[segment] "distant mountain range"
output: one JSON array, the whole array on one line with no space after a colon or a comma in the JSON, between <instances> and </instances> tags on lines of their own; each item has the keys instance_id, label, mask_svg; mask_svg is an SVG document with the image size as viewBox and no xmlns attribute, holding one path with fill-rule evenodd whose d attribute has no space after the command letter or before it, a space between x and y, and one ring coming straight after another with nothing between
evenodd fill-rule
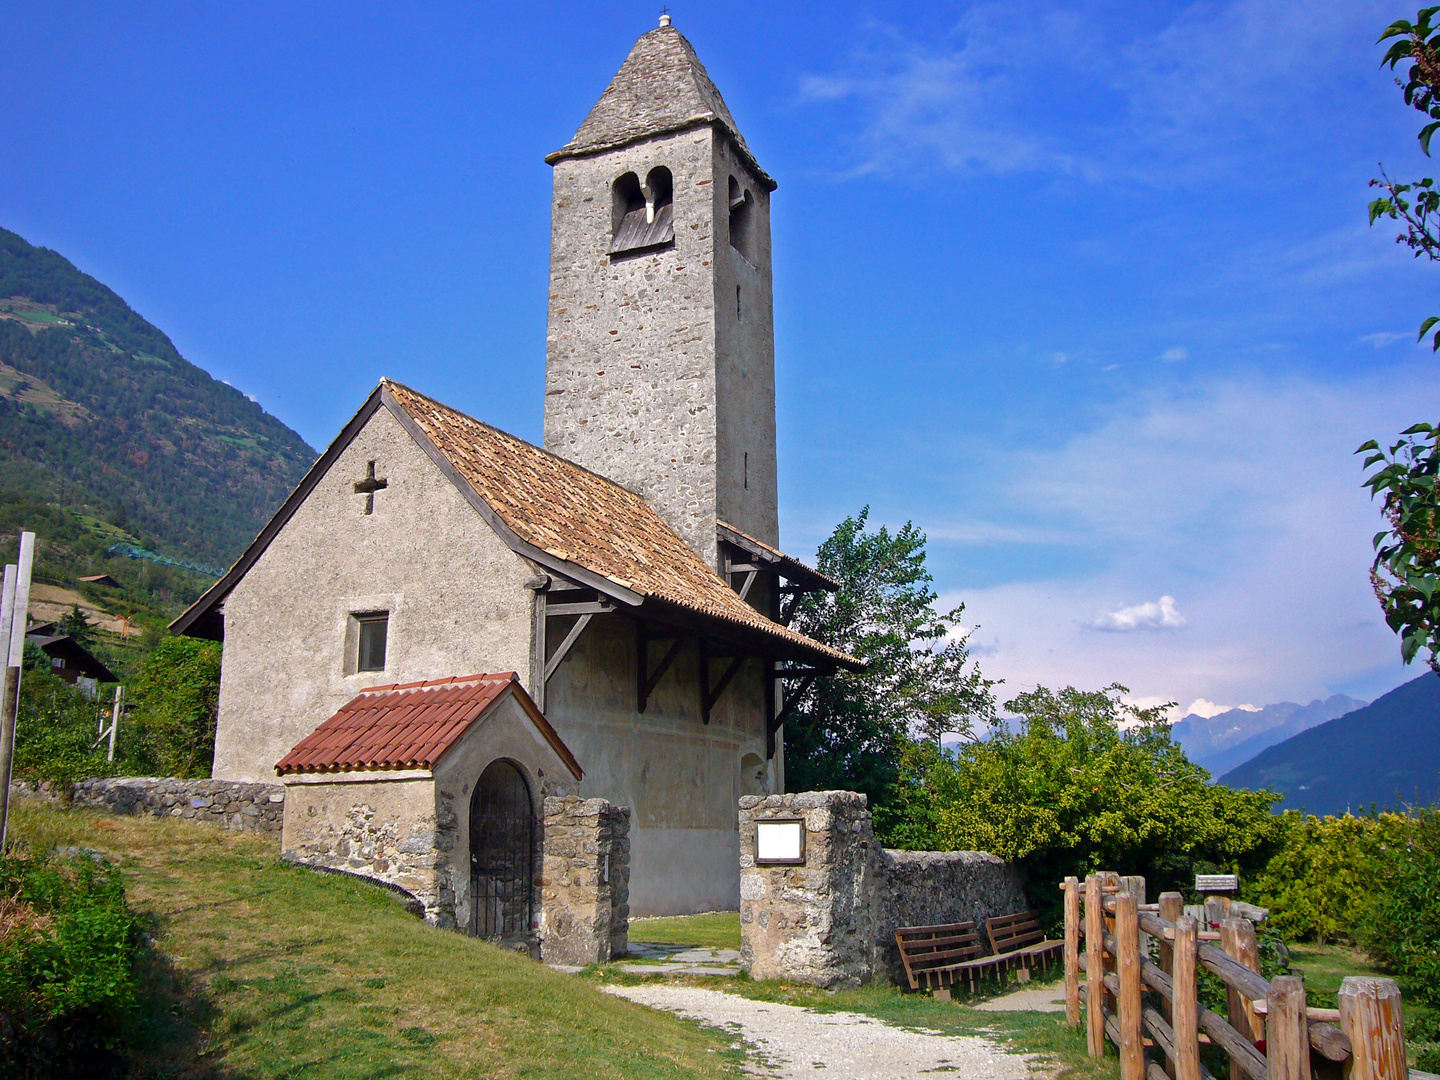
<instances>
[{"instance_id":1,"label":"distant mountain range","mask_svg":"<svg viewBox=\"0 0 1440 1080\"><path fill-rule=\"evenodd\" d=\"M1432 803L1440 796L1440 677L1428 672L1363 707L1313 727L1272 746L1220 777L1223 784L1253 790L1269 786L1285 795L1279 809L1303 809L1316 815L1366 811L1372 802L1384 810L1399 803Z\"/></svg>"},{"instance_id":2,"label":"distant mountain range","mask_svg":"<svg viewBox=\"0 0 1440 1080\"><path fill-rule=\"evenodd\" d=\"M1208 717L1190 713L1172 726L1172 738L1184 748L1188 757L1217 776L1250 759L1262 751L1308 729L1364 706L1364 701L1338 694L1324 700L1315 700L1306 705L1290 702L1276 703L1257 710L1236 708Z\"/></svg>"},{"instance_id":3,"label":"distant mountain range","mask_svg":"<svg viewBox=\"0 0 1440 1080\"><path fill-rule=\"evenodd\" d=\"M317 456L299 435L240 392L182 358L167 336L131 309L118 295L53 251L31 245L15 233L0 228L0 496L58 507L104 522L158 550L210 564L227 565L254 536Z\"/></svg>"}]
</instances>

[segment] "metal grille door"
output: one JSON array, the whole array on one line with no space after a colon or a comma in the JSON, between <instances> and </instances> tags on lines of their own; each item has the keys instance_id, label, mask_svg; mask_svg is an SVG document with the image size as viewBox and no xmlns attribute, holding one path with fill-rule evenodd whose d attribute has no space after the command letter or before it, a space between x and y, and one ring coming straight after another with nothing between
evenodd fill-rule
<instances>
[{"instance_id":1,"label":"metal grille door","mask_svg":"<svg viewBox=\"0 0 1440 1080\"><path fill-rule=\"evenodd\" d=\"M533 852L534 814L527 783L518 769L507 761L494 761L484 771L473 793L470 812L471 882L471 935L492 938L529 935L533 909Z\"/></svg>"}]
</instances>

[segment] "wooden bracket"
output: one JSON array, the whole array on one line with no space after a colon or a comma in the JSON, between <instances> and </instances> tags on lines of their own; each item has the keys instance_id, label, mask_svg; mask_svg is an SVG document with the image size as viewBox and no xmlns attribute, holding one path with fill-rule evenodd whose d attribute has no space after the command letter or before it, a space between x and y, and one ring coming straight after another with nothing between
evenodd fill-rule
<instances>
[{"instance_id":1,"label":"wooden bracket","mask_svg":"<svg viewBox=\"0 0 1440 1080\"><path fill-rule=\"evenodd\" d=\"M563 661L578 640L581 634L593 617L593 613L585 613L580 616L557 648L554 654L545 663L543 678L546 682ZM550 608L549 614L555 614L554 608L561 605L555 605ZM569 606L584 606L582 605L565 605Z\"/></svg>"},{"instance_id":2,"label":"wooden bracket","mask_svg":"<svg viewBox=\"0 0 1440 1080\"><path fill-rule=\"evenodd\" d=\"M656 635L649 632L644 623L636 620L637 686L637 712L644 714L651 695L661 679L677 658L685 639L677 634ZM672 644L653 671L649 667L649 643L653 640L672 640Z\"/></svg>"},{"instance_id":3,"label":"wooden bracket","mask_svg":"<svg viewBox=\"0 0 1440 1080\"><path fill-rule=\"evenodd\" d=\"M551 617L572 616L580 615L585 616L597 614L611 613L616 610L614 603L605 599L589 602L547 603L547 615Z\"/></svg>"},{"instance_id":4,"label":"wooden bracket","mask_svg":"<svg viewBox=\"0 0 1440 1080\"><path fill-rule=\"evenodd\" d=\"M767 740L768 756L773 758L775 747L775 736L793 711L796 704L812 686L820 672L808 669L804 674L799 686L786 696L783 706L768 723ZM776 671L777 679L798 673Z\"/></svg>"},{"instance_id":5,"label":"wooden bracket","mask_svg":"<svg viewBox=\"0 0 1440 1080\"><path fill-rule=\"evenodd\" d=\"M710 721L711 711L746 659L745 655L736 655L732 657L711 655L703 637L700 642L700 683L702 720L707 725ZM710 659L728 659L732 661L712 688L710 676Z\"/></svg>"}]
</instances>

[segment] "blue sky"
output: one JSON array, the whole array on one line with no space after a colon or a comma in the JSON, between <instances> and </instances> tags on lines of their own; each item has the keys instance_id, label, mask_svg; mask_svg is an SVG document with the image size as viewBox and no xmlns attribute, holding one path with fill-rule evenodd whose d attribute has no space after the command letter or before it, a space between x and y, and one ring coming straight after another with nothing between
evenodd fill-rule
<instances>
[{"instance_id":1,"label":"blue sky","mask_svg":"<svg viewBox=\"0 0 1440 1080\"><path fill-rule=\"evenodd\" d=\"M806 556L842 516L871 504L873 520L923 526L944 600L965 603L976 655L1007 686L1128 684L1137 700L1257 704L1344 692L1371 698L1420 672L1403 668L1368 586L1369 537L1379 526L1351 450L1437 413L1440 361L1414 342L1414 327L1440 306L1434 273L1364 221L1377 162L1406 177L1428 168L1413 139L1419 123L1379 64L1378 31L1414 8L1389 2L1239 3L673 4L675 24L694 43L762 164L781 182L773 200L783 544ZM566 142L658 8L648 3L517 5L50 4L9 10L1 112L0 224L72 258L172 336L184 355L250 394L320 448L384 374L533 440L540 439L550 178L542 155Z\"/></svg>"}]
</instances>

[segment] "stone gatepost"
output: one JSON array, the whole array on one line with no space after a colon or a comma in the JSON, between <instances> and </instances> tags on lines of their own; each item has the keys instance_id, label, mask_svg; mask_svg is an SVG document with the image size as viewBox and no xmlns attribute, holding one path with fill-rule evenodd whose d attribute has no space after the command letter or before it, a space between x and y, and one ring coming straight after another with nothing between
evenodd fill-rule
<instances>
[{"instance_id":1,"label":"stone gatepost","mask_svg":"<svg viewBox=\"0 0 1440 1080\"><path fill-rule=\"evenodd\" d=\"M866 796L846 790L746 797L739 800L742 961L752 978L788 980L827 987L857 985L870 976L874 964L875 916L871 883L873 838Z\"/></svg>"},{"instance_id":2,"label":"stone gatepost","mask_svg":"<svg viewBox=\"0 0 1440 1080\"><path fill-rule=\"evenodd\" d=\"M550 964L581 965L606 962L625 955L628 948L628 906L630 809L604 800L570 796L545 798L540 940L542 960Z\"/></svg>"}]
</instances>

